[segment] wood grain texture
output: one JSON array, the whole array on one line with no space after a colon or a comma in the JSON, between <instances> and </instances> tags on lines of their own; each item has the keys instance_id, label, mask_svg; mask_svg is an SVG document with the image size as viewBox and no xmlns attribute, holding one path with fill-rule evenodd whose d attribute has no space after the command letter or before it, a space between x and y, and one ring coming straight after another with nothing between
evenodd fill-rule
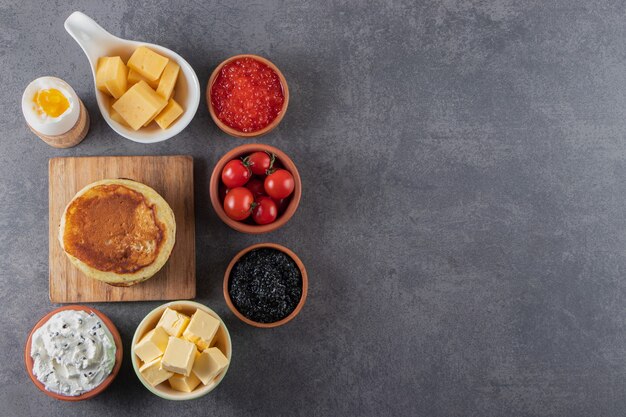
<instances>
[{"instance_id":1,"label":"wood grain texture","mask_svg":"<svg viewBox=\"0 0 626 417\"><path fill-rule=\"evenodd\" d=\"M41 139L49 145L56 148L67 148L75 146L80 143L84 139L88 132L90 127L90 119L88 111L81 100L79 98L80 108L80 112L79 117L74 127L64 134L53 136L45 135L37 131L29 125L30 130L34 133Z\"/></svg>"},{"instance_id":2,"label":"wood grain texture","mask_svg":"<svg viewBox=\"0 0 626 417\"><path fill-rule=\"evenodd\" d=\"M187 299L194 298L196 293L195 276L195 232L193 186L193 159L189 156L121 156L119 157L80 157L54 158L49 160L49 293L51 301L57 303ZM108 178L126 178L141 182L155 189L170 205L175 215L177 228L176 235L176 243L169 260L158 274L145 282L129 287L114 287L86 276L71 264L58 242L58 228L63 211L69 202L80 189L92 182Z\"/></svg>"}]
</instances>

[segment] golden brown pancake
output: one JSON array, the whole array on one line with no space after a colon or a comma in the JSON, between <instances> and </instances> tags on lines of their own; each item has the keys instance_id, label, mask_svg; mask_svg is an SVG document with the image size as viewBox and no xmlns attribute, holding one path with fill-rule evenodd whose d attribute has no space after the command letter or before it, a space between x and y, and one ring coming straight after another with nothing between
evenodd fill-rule
<instances>
[{"instance_id":1,"label":"golden brown pancake","mask_svg":"<svg viewBox=\"0 0 626 417\"><path fill-rule=\"evenodd\" d=\"M155 216L154 207L148 205L143 195L122 185L101 185L92 188L71 203L67 209L66 226L63 238L65 250L69 253L92 267L102 271L112 271L118 273L134 272L150 264L156 259L163 237L164 231Z\"/></svg>"},{"instance_id":2,"label":"golden brown pancake","mask_svg":"<svg viewBox=\"0 0 626 417\"><path fill-rule=\"evenodd\" d=\"M62 218L59 239L62 247L72 262L87 275L114 285L132 285L151 277L165 264L171 252L175 238L175 226L174 217L170 207L154 190L140 183L128 180L103 180L86 187L77 194L68 205Z\"/></svg>"}]
</instances>

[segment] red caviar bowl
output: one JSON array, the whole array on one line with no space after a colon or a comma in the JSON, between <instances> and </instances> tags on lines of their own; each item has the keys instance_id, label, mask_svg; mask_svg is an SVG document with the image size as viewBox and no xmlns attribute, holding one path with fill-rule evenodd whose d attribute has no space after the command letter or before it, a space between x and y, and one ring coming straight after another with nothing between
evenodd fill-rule
<instances>
[{"instance_id":1,"label":"red caviar bowl","mask_svg":"<svg viewBox=\"0 0 626 417\"><path fill-rule=\"evenodd\" d=\"M300 259L294 252L282 245L274 243L260 243L249 246L236 254L229 264L225 272L223 283L223 293L227 306L235 316L248 325L259 328L273 328L281 326L293 320L301 311L305 303L308 293L308 275L303 263ZM302 294L300 300L293 311L286 317L278 321L269 323L263 323L251 320L243 315L235 306L230 296L229 288L231 271L235 265L243 256L252 251L261 248L268 248L277 250L284 253L295 262L301 274L302 284Z\"/></svg>"},{"instance_id":2,"label":"red caviar bowl","mask_svg":"<svg viewBox=\"0 0 626 417\"><path fill-rule=\"evenodd\" d=\"M101 312L93 308L81 305L67 305L51 311L38 321L31 331L25 344L24 359L27 372L30 378L37 388L50 397L58 400L74 402L77 401L87 400L96 396L103 392L113 381L116 377L121 367L123 355L123 349L121 337L117 329L111 320ZM77 396L67 396L59 394L46 390L44 384L39 381L33 372L34 362L30 354L32 342L32 338L35 331L44 325L51 317L57 313L66 310L84 311L88 313L92 312L98 316L106 326L112 335L116 347L115 360L115 364L110 374L104 379L100 385L89 391Z\"/></svg>"},{"instance_id":3,"label":"red caviar bowl","mask_svg":"<svg viewBox=\"0 0 626 417\"><path fill-rule=\"evenodd\" d=\"M257 143L255 144L247 144L239 146L226 153L217 163L214 168L209 183L210 199L216 213L221 220L233 229L243 233L254 234L258 234L267 233L276 230L286 224L291 218L297 210L301 198L302 190L301 178L295 164L284 152L272 146L264 144ZM234 220L227 216L223 206L223 202L220 196L221 174L224 167L231 160L246 156L255 151L260 151L272 153L276 156L276 160L280 162L286 170L290 172L294 179L294 190L290 198L291 198L284 212L273 222L265 225L249 224L242 221Z\"/></svg>"},{"instance_id":4,"label":"red caviar bowl","mask_svg":"<svg viewBox=\"0 0 626 417\"><path fill-rule=\"evenodd\" d=\"M206 97L208 109L212 119L221 130L231 136L241 138L247 138L258 137L266 134L276 128L283 118L287 110L289 101L289 91L287 81L277 66L267 59L257 55L251 54L241 54L229 58L220 63L214 70L209 79L206 91ZM283 104L281 110L273 121L262 129L250 132L244 132L229 126L217 117L212 101L211 95L213 86L223 67L228 64L236 60L246 58L250 58L258 61L264 64L277 74L281 85L284 98Z\"/></svg>"}]
</instances>

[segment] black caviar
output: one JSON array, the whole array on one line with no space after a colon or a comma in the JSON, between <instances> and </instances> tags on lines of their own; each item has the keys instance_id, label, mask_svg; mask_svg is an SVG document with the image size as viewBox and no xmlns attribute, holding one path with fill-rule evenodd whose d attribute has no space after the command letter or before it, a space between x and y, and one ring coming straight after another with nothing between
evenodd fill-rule
<instances>
[{"instance_id":1,"label":"black caviar","mask_svg":"<svg viewBox=\"0 0 626 417\"><path fill-rule=\"evenodd\" d=\"M233 267L229 281L229 294L236 309L249 319L261 323L272 323L284 319L295 309L302 296L302 278L300 270L292 258L281 251L270 248L259 248L251 251L240 258Z\"/></svg>"}]
</instances>

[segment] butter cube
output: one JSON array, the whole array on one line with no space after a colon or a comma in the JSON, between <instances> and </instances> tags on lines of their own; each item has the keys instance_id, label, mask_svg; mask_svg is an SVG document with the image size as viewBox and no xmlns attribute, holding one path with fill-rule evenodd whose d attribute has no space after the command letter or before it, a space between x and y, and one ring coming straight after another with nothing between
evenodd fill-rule
<instances>
[{"instance_id":1,"label":"butter cube","mask_svg":"<svg viewBox=\"0 0 626 417\"><path fill-rule=\"evenodd\" d=\"M165 129L171 125L179 116L183 114L183 109L172 97L166 106L154 119L159 126L163 129Z\"/></svg>"},{"instance_id":2,"label":"butter cube","mask_svg":"<svg viewBox=\"0 0 626 417\"><path fill-rule=\"evenodd\" d=\"M152 89L148 85L145 81L140 81L129 89L113 104L113 108L120 114L132 129L137 130L150 120L157 114L167 105L167 101L165 100Z\"/></svg>"},{"instance_id":3,"label":"butter cube","mask_svg":"<svg viewBox=\"0 0 626 417\"><path fill-rule=\"evenodd\" d=\"M135 354L144 362L149 362L163 355L169 340L169 335L163 328L157 327L149 332L135 345L134 350Z\"/></svg>"},{"instance_id":4,"label":"butter cube","mask_svg":"<svg viewBox=\"0 0 626 417\"><path fill-rule=\"evenodd\" d=\"M169 378L169 382L171 387L176 390L186 392L191 392L200 384L200 380L193 374L186 376L178 374L174 374L173 376Z\"/></svg>"},{"instance_id":5,"label":"butter cube","mask_svg":"<svg viewBox=\"0 0 626 417\"><path fill-rule=\"evenodd\" d=\"M167 64L170 60L144 46L141 46L134 51L128 62L128 67L139 73L141 75L151 81L155 81L158 80Z\"/></svg>"},{"instance_id":6,"label":"butter cube","mask_svg":"<svg viewBox=\"0 0 626 417\"><path fill-rule=\"evenodd\" d=\"M99 90L112 96L117 99L123 95L127 88L127 68L120 57L116 56L117 57L104 57L99 59L96 72L96 85Z\"/></svg>"},{"instance_id":7,"label":"butter cube","mask_svg":"<svg viewBox=\"0 0 626 417\"><path fill-rule=\"evenodd\" d=\"M214 347L205 350L197 355L192 368L192 372L201 380L204 385L206 385L225 369L229 362L229 361L218 348Z\"/></svg>"},{"instance_id":8,"label":"butter cube","mask_svg":"<svg viewBox=\"0 0 626 417\"><path fill-rule=\"evenodd\" d=\"M127 79L128 87L130 87L138 82L143 80L144 81L152 88L156 90L159 84L159 80L153 81L151 81L144 77L140 74L132 69L129 69Z\"/></svg>"},{"instance_id":9,"label":"butter cube","mask_svg":"<svg viewBox=\"0 0 626 417\"><path fill-rule=\"evenodd\" d=\"M162 359L161 367L165 370L189 376L196 356L197 350L194 344L186 340L176 337L170 336L169 341Z\"/></svg>"},{"instance_id":10,"label":"butter cube","mask_svg":"<svg viewBox=\"0 0 626 417\"><path fill-rule=\"evenodd\" d=\"M163 71L160 78L158 86L156 92L166 99L170 99L172 95L178 76L180 68L178 64L171 60L170 60Z\"/></svg>"},{"instance_id":11,"label":"butter cube","mask_svg":"<svg viewBox=\"0 0 626 417\"><path fill-rule=\"evenodd\" d=\"M112 119L117 122L127 127L131 127L126 122L122 116L112 107L110 108L110 112L109 114L111 118Z\"/></svg>"},{"instance_id":12,"label":"butter cube","mask_svg":"<svg viewBox=\"0 0 626 417\"><path fill-rule=\"evenodd\" d=\"M183 332L187 326L190 320L190 318L184 314L178 312L167 307L163 313L156 327L162 327L170 336L179 337Z\"/></svg>"},{"instance_id":13,"label":"butter cube","mask_svg":"<svg viewBox=\"0 0 626 417\"><path fill-rule=\"evenodd\" d=\"M189 324L183 334L184 338L196 344L201 351L208 348L220 325L220 321L214 317L202 310L198 309L193 315Z\"/></svg>"},{"instance_id":14,"label":"butter cube","mask_svg":"<svg viewBox=\"0 0 626 417\"><path fill-rule=\"evenodd\" d=\"M144 378L151 386L155 386L163 382L173 376L174 374L164 369L162 369L161 358L157 358L149 362L145 363L144 365L140 367L139 372Z\"/></svg>"}]
</instances>

